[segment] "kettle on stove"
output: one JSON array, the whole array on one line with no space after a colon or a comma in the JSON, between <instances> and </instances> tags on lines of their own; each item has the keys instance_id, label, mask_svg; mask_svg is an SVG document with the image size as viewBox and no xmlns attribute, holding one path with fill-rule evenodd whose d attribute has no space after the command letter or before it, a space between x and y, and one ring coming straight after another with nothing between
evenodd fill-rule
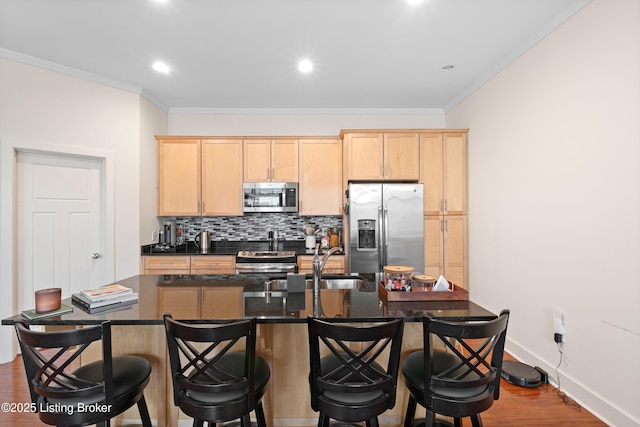
<instances>
[{"instance_id":1,"label":"kettle on stove","mask_svg":"<svg viewBox=\"0 0 640 427\"><path fill-rule=\"evenodd\" d=\"M196 236L194 240L194 244L199 248L201 253L207 253L209 250L211 237L211 233L210 232L205 230L206 231L202 231L197 235Z\"/></svg>"}]
</instances>

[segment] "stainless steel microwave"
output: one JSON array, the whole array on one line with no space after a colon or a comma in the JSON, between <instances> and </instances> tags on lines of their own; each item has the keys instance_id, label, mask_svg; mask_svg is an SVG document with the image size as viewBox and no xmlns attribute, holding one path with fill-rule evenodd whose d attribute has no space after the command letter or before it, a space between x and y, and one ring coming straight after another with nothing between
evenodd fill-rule
<instances>
[{"instance_id":1,"label":"stainless steel microwave","mask_svg":"<svg viewBox=\"0 0 640 427\"><path fill-rule=\"evenodd\" d=\"M243 183L243 212L298 212L298 183L286 182L266 182L264 183Z\"/></svg>"}]
</instances>

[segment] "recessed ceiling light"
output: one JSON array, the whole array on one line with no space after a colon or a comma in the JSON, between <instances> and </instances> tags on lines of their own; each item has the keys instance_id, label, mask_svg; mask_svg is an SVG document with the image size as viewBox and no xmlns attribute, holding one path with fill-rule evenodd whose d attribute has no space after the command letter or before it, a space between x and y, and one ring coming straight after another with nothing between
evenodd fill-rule
<instances>
[{"instance_id":1,"label":"recessed ceiling light","mask_svg":"<svg viewBox=\"0 0 640 427\"><path fill-rule=\"evenodd\" d=\"M302 60L298 63L298 69L300 72L307 73L311 72L313 69L313 65L311 61L306 59Z\"/></svg>"},{"instance_id":2,"label":"recessed ceiling light","mask_svg":"<svg viewBox=\"0 0 640 427\"><path fill-rule=\"evenodd\" d=\"M405 0L408 2L406 3L413 4L417 4L422 2L424 0Z\"/></svg>"},{"instance_id":3,"label":"recessed ceiling light","mask_svg":"<svg viewBox=\"0 0 640 427\"><path fill-rule=\"evenodd\" d=\"M153 69L161 73L168 74L170 70L167 64L163 62L159 61L158 61L153 64Z\"/></svg>"},{"instance_id":4,"label":"recessed ceiling light","mask_svg":"<svg viewBox=\"0 0 640 427\"><path fill-rule=\"evenodd\" d=\"M444 70L450 70L454 68L454 65L446 65L441 68Z\"/></svg>"}]
</instances>

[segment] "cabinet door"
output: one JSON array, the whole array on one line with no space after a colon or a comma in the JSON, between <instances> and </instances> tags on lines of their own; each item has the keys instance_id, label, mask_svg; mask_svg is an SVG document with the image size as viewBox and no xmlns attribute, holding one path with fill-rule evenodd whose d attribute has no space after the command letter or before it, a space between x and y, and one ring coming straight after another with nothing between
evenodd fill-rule
<instances>
[{"instance_id":1,"label":"cabinet door","mask_svg":"<svg viewBox=\"0 0 640 427\"><path fill-rule=\"evenodd\" d=\"M249 139L243 141L243 146L244 150L243 157L243 163L244 169L243 174L245 182L265 182L270 181L271 173L271 141L267 139Z\"/></svg>"},{"instance_id":2,"label":"cabinet door","mask_svg":"<svg viewBox=\"0 0 640 427\"><path fill-rule=\"evenodd\" d=\"M158 287L158 313L170 313L176 319L189 319L191 320L200 319L201 300L201 287L178 286L174 287Z\"/></svg>"},{"instance_id":3,"label":"cabinet door","mask_svg":"<svg viewBox=\"0 0 640 427\"><path fill-rule=\"evenodd\" d=\"M223 216L242 215L242 186L243 176L242 171L243 153L242 140L232 139L204 139L202 143L202 183L203 205L202 214L210 216L218 215Z\"/></svg>"},{"instance_id":4,"label":"cabinet door","mask_svg":"<svg viewBox=\"0 0 640 427\"><path fill-rule=\"evenodd\" d=\"M466 141L466 133L452 133L444 132L438 133L422 134L420 138L421 179L424 184L424 205L425 215L447 214L452 215L466 215L467 182Z\"/></svg>"},{"instance_id":5,"label":"cabinet door","mask_svg":"<svg viewBox=\"0 0 640 427\"><path fill-rule=\"evenodd\" d=\"M244 152L243 155L243 162L244 170L243 174L245 182L297 182L298 178L298 141L291 139L274 140L260 139L245 139L243 143Z\"/></svg>"},{"instance_id":6,"label":"cabinet door","mask_svg":"<svg viewBox=\"0 0 640 427\"><path fill-rule=\"evenodd\" d=\"M443 240L444 224L442 216L426 216L424 222L424 234L425 274L436 278L443 274L444 264L444 255Z\"/></svg>"},{"instance_id":7,"label":"cabinet door","mask_svg":"<svg viewBox=\"0 0 640 427\"><path fill-rule=\"evenodd\" d=\"M411 133L407 134L384 134L384 178L390 180L418 180L420 176L419 137L418 133Z\"/></svg>"},{"instance_id":8,"label":"cabinet door","mask_svg":"<svg viewBox=\"0 0 640 427\"><path fill-rule=\"evenodd\" d=\"M201 186L200 163L200 143L199 139L169 138L158 139L158 188L157 211L158 216L195 215L200 215L200 190Z\"/></svg>"},{"instance_id":9,"label":"cabinet door","mask_svg":"<svg viewBox=\"0 0 640 427\"><path fill-rule=\"evenodd\" d=\"M340 139L300 139L299 147L299 215L341 215L342 211L342 143Z\"/></svg>"},{"instance_id":10,"label":"cabinet door","mask_svg":"<svg viewBox=\"0 0 640 427\"><path fill-rule=\"evenodd\" d=\"M449 216L427 216L424 221L425 241L425 274L435 277L442 275L448 280L463 288L467 288L467 242L466 237L467 229L465 215L451 215Z\"/></svg>"},{"instance_id":11,"label":"cabinet door","mask_svg":"<svg viewBox=\"0 0 640 427\"><path fill-rule=\"evenodd\" d=\"M243 305L244 301L243 292L243 286L237 287L202 287L202 319L222 318L233 319L239 319L243 317Z\"/></svg>"},{"instance_id":12,"label":"cabinet door","mask_svg":"<svg viewBox=\"0 0 640 427\"><path fill-rule=\"evenodd\" d=\"M298 182L298 140L271 140L271 181L278 182Z\"/></svg>"},{"instance_id":13,"label":"cabinet door","mask_svg":"<svg viewBox=\"0 0 640 427\"><path fill-rule=\"evenodd\" d=\"M384 178L383 173L384 154L383 153L384 139L383 134L346 134L346 140L347 172L349 180L379 180Z\"/></svg>"},{"instance_id":14,"label":"cabinet door","mask_svg":"<svg viewBox=\"0 0 640 427\"><path fill-rule=\"evenodd\" d=\"M444 276L450 281L463 288L467 288L466 272L467 256L467 244L466 237L467 233L466 220L466 216L462 215L450 215L444 217L444 246L445 250L444 261Z\"/></svg>"},{"instance_id":15,"label":"cabinet door","mask_svg":"<svg viewBox=\"0 0 640 427\"><path fill-rule=\"evenodd\" d=\"M438 215L442 213L444 208L443 183L444 176L443 169L443 135L440 133L422 134L420 140L421 172L421 180L424 185L424 215Z\"/></svg>"},{"instance_id":16,"label":"cabinet door","mask_svg":"<svg viewBox=\"0 0 640 427\"><path fill-rule=\"evenodd\" d=\"M444 203L444 213L451 215L461 215L466 213L467 183L467 163L466 134L460 133L456 134L450 133L445 133L444 136Z\"/></svg>"}]
</instances>

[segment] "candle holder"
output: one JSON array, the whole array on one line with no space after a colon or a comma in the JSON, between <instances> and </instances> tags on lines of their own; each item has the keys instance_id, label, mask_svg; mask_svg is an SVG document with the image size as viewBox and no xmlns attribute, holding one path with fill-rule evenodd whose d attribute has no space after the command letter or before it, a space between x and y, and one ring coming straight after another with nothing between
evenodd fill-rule
<instances>
[{"instance_id":1,"label":"candle holder","mask_svg":"<svg viewBox=\"0 0 640 427\"><path fill-rule=\"evenodd\" d=\"M43 313L52 311L57 310L61 308L61 288L46 288L35 292L35 309L36 313Z\"/></svg>"}]
</instances>

